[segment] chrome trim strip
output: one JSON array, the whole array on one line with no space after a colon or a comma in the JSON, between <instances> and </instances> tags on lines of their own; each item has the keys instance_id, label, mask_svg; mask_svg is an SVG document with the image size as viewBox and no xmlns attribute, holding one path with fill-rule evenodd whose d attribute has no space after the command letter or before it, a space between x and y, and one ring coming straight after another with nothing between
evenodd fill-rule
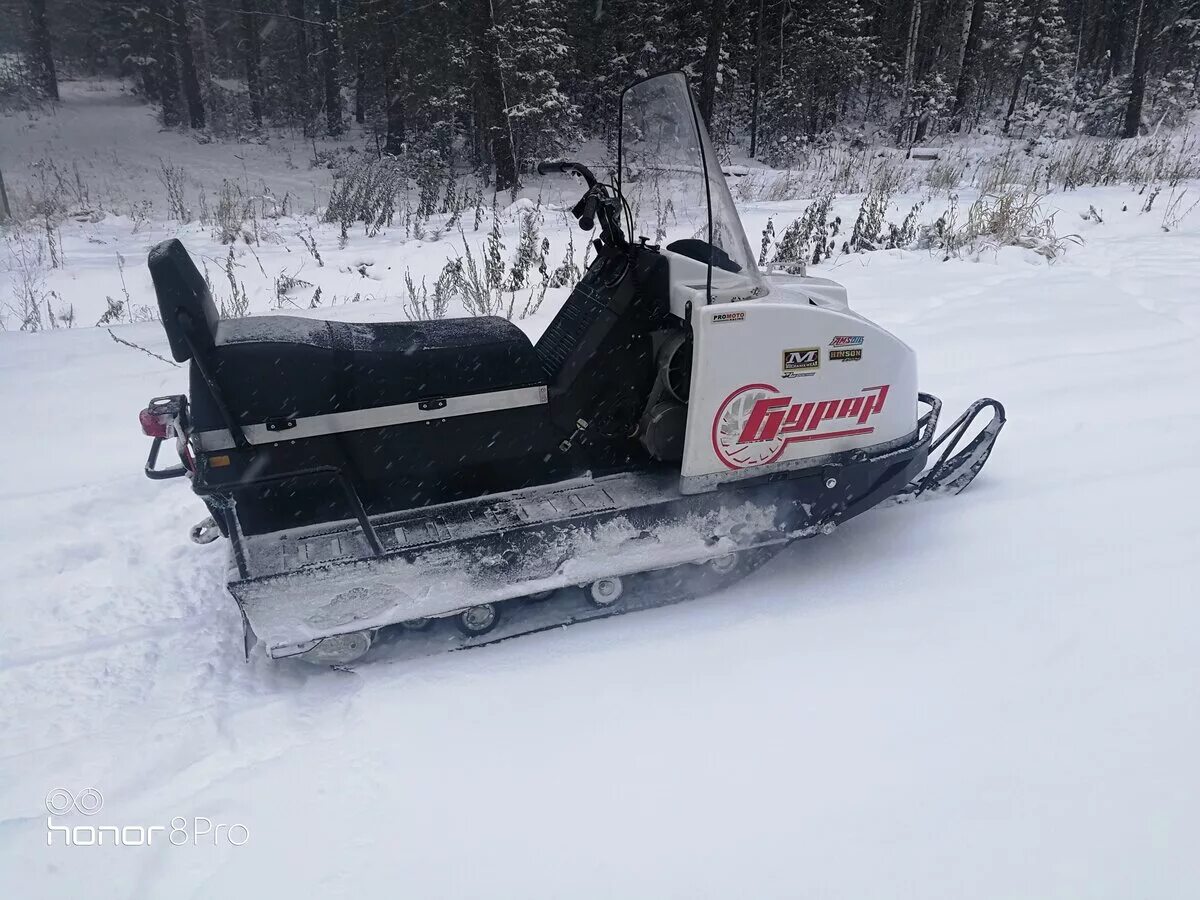
<instances>
[{"instance_id":1,"label":"chrome trim strip","mask_svg":"<svg viewBox=\"0 0 1200 900\"><path fill-rule=\"evenodd\" d=\"M279 431L271 431L263 424L243 426L243 431L248 441L255 446L323 436L339 433L444 419L459 416L546 404L549 392L545 385L535 386L444 398L445 406L435 410L420 409L420 401L410 403L325 414L297 419L293 427ZM203 452L231 449L236 447L231 434L226 428L192 433L191 444L197 450Z\"/></svg>"}]
</instances>

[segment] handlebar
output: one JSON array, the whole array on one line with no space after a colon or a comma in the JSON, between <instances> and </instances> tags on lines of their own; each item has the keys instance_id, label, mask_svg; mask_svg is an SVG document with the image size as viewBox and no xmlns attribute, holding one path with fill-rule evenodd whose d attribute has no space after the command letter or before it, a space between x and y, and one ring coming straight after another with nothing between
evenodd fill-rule
<instances>
[{"instance_id":1,"label":"handlebar","mask_svg":"<svg viewBox=\"0 0 1200 900\"><path fill-rule=\"evenodd\" d=\"M563 174L575 173L581 176L590 188L597 184L597 179L588 167L580 163L562 160L555 161L544 161L538 164L537 169L538 175L545 175L554 173Z\"/></svg>"},{"instance_id":2,"label":"handlebar","mask_svg":"<svg viewBox=\"0 0 1200 900\"><path fill-rule=\"evenodd\" d=\"M157 469L157 459L160 447L163 441L162 437L154 437L144 469L145 476L153 480L163 480L183 476L189 473L187 468L181 464L163 469Z\"/></svg>"},{"instance_id":3,"label":"handlebar","mask_svg":"<svg viewBox=\"0 0 1200 900\"><path fill-rule=\"evenodd\" d=\"M591 232L598 219L601 226L601 236L609 247L620 247L626 244L620 225L620 200L612 186L601 184L591 170L580 162L558 160L540 162L536 171L541 175L556 173L564 174L573 173L583 177L589 188L571 210L583 230Z\"/></svg>"}]
</instances>

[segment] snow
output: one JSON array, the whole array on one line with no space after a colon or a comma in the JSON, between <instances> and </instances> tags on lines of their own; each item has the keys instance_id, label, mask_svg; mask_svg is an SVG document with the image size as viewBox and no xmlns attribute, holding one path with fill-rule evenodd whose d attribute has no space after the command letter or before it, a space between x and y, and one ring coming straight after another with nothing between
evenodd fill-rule
<instances>
[{"instance_id":1,"label":"snow","mask_svg":"<svg viewBox=\"0 0 1200 900\"><path fill-rule=\"evenodd\" d=\"M315 208L317 195L327 193L333 173L310 168L314 145L299 132L276 132L267 143L204 142L189 134L161 129L154 110L119 81L64 81L61 86L62 102L48 114L8 113L0 117L0 157L11 199L16 204L34 179L27 167L40 160L52 160L73 181L76 169L87 188L88 205L126 216L138 201L150 201L161 206L164 192L159 179L162 164L185 169L188 206L196 205L201 187L213 192L223 179L246 180L253 188L265 188L280 199L289 194L301 212ZM334 146L332 141L319 141L318 150Z\"/></svg>"},{"instance_id":2,"label":"snow","mask_svg":"<svg viewBox=\"0 0 1200 900\"><path fill-rule=\"evenodd\" d=\"M0 871L12 896L165 897L220 896L639 897L1190 898L1199 880L1200 611L1197 607L1200 484L1200 214L1167 231L1131 189L1114 187L1051 195L1060 230L1085 239L1052 265L1032 251L1000 247L971 262L895 250L841 257L812 271L846 284L852 306L896 333L919 351L922 388L942 396L950 414L982 394L1003 400L1010 418L984 473L962 497L869 513L828 536L793 545L739 585L696 601L446 656L360 665L348 674L242 656L240 617L223 587L225 545L193 546L186 532L205 512L184 483L147 481L140 471L148 446L135 417L150 397L185 390L187 372L115 343L102 328L0 334L0 572ZM63 231L69 266L50 275L64 299L82 309L120 287L112 256L119 250L134 303L150 303L149 280L132 246L178 232L221 259L202 229L152 224L136 235L111 217ZM441 267L442 247L357 236L342 250L328 237L303 275L366 282L352 267L371 258L378 301L293 313L372 322L403 318L403 264ZM168 825L174 816L245 826L246 842L200 838L197 846L47 846L46 794L99 789L104 810L54 819L74 825ZM752 244L769 216L792 219L806 203L776 200L742 207ZM119 325L116 335L168 357L159 324ZM270 246L267 271L305 252L293 241ZM562 299L552 292L538 316L518 323L536 335ZM255 310L267 310L271 279L250 285ZM566 233L548 228L558 258ZM87 234L110 242L89 256ZM838 201L844 223L857 202ZM1081 219L1091 205L1104 222Z\"/></svg>"}]
</instances>

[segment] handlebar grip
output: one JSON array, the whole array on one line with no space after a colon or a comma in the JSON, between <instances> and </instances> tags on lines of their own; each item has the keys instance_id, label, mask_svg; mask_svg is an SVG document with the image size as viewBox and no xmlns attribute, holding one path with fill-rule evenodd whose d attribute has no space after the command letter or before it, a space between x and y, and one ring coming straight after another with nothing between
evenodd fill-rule
<instances>
[{"instance_id":1,"label":"handlebar grip","mask_svg":"<svg viewBox=\"0 0 1200 900\"><path fill-rule=\"evenodd\" d=\"M539 175L545 175L553 173L563 173L566 169L568 163L562 160L555 161L543 161L538 164L537 171Z\"/></svg>"},{"instance_id":2,"label":"handlebar grip","mask_svg":"<svg viewBox=\"0 0 1200 900\"><path fill-rule=\"evenodd\" d=\"M579 224L582 230L586 231L590 231L594 228L597 202L595 197L588 197L585 203L582 211L578 218Z\"/></svg>"}]
</instances>

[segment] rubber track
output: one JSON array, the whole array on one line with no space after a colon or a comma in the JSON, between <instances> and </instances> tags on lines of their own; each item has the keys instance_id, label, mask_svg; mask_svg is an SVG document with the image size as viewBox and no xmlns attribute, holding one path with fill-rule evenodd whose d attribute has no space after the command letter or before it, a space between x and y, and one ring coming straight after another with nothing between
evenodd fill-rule
<instances>
[{"instance_id":1,"label":"rubber track","mask_svg":"<svg viewBox=\"0 0 1200 900\"><path fill-rule=\"evenodd\" d=\"M729 587L763 565L785 545L745 551L738 565L728 573L717 573L707 567L689 564L625 577L623 596L610 607L598 608L589 601L584 590L575 588L562 589L542 602L521 598L501 604L502 620L492 632L476 638L468 638L459 632L451 619L436 620L425 630L413 631L397 626L382 630L367 655L344 669L365 663L401 661L450 652L493 646L509 640L636 612L671 606Z\"/></svg>"}]
</instances>

